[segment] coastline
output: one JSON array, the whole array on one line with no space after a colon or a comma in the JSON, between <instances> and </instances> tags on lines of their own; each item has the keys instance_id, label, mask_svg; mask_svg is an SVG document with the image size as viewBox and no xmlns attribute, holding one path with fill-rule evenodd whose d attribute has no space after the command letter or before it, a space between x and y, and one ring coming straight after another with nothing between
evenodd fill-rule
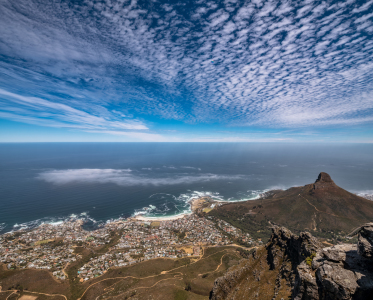
<instances>
[{"instance_id":1,"label":"coastline","mask_svg":"<svg viewBox=\"0 0 373 300\"><path fill-rule=\"evenodd\" d=\"M185 216L189 216L205 209L209 211L215 207L226 203L246 201L253 200L261 197L262 193L253 199L247 199L235 201L226 201L218 199L214 199L210 196L206 196L206 195L190 199L188 202L190 206L190 210L176 215L164 216L145 216L144 214L140 214L133 216L125 218L128 220L135 220L144 222L169 221L180 219L184 218ZM6 224L0 223L0 230L0 235L11 232L18 231L27 230L31 230L45 224L55 225L59 225L64 222L72 219L79 220L90 220L96 222L88 216L89 215L85 212L78 214L72 214L65 218L52 218L52 220L46 220L46 218L15 225L11 230L7 231L2 231L6 226L1 226ZM117 219L111 219L106 221L114 222L122 219L121 217Z\"/></svg>"},{"instance_id":2,"label":"coastline","mask_svg":"<svg viewBox=\"0 0 373 300\"><path fill-rule=\"evenodd\" d=\"M202 196L197 198L193 198L188 201L190 205L191 210L180 214L175 215L158 217L152 216L146 216L142 214L137 215L126 218L126 219L131 220L135 220L144 222L169 221L180 219L193 214L199 210L203 210L204 203L209 203L212 210L213 208L213 204L217 205L221 205L227 203L242 202L259 199L264 199L273 192L279 191L277 190L269 190L260 194L252 199L248 199L233 201L225 201L221 200L213 199L209 196ZM87 213L84 212L80 214L72 214L65 218L51 218L54 220L39 219L35 221L31 221L26 223L16 224L9 230L3 231L8 226L4 223L0 223L0 236L4 234L18 231L27 230L31 230L40 226L44 224L57 225L73 219L77 220L81 220L86 219L87 216L90 221L96 222L88 216ZM373 201L373 194L361 192L351 192L354 194L363 198ZM121 217L117 219L112 219L109 221L114 222L119 220L123 220Z\"/></svg>"},{"instance_id":3,"label":"coastline","mask_svg":"<svg viewBox=\"0 0 373 300\"><path fill-rule=\"evenodd\" d=\"M193 214L193 212L188 212L190 213L185 213L177 215L172 216L158 217L147 217L142 215L138 215L132 218L138 221L168 221L180 219L185 217L185 216Z\"/></svg>"},{"instance_id":4,"label":"coastline","mask_svg":"<svg viewBox=\"0 0 373 300\"><path fill-rule=\"evenodd\" d=\"M142 215L138 215L131 218L138 220L139 221L168 221L180 219L185 217L185 216L193 214L199 210L205 203L210 202L208 203L213 203L218 202L209 197L204 196L202 197L194 198L189 201L190 207L191 207L191 211L189 212L176 215L172 216L158 217L149 217ZM220 203L223 201L219 201Z\"/></svg>"}]
</instances>

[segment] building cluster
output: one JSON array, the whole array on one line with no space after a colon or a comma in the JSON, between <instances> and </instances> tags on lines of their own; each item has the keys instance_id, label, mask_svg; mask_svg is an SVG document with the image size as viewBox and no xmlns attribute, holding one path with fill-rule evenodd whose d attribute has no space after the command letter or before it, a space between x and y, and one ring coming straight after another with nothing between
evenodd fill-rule
<instances>
[{"instance_id":1,"label":"building cluster","mask_svg":"<svg viewBox=\"0 0 373 300\"><path fill-rule=\"evenodd\" d=\"M217 222L218 227L226 233L232 236L237 239L249 244L252 244L254 241L251 239L250 234L246 233L243 233L240 229L235 227L228 223L222 220L218 219Z\"/></svg>"},{"instance_id":2,"label":"building cluster","mask_svg":"<svg viewBox=\"0 0 373 300\"><path fill-rule=\"evenodd\" d=\"M75 253L75 246L88 245L92 247L98 247L110 241L110 226L106 226L91 232L85 231L82 227L83 220L72 220L56 224L43 224L36 228L30 231L23 230L15 232L6 233L0 237L0 263L4 263L8 269L20 269L29 268L50 270L55 277L62 280L67 279L64 270L67 265L82 257Z\"/></svg>"},{"instance_id":3,"label":"building cluster","mask_svg":"<svg viewBox=\"0 0 373 300\"><path fill-rule=\"evenodd\" d=\"M65 245L61 246L57 246L46 244L39 245L29 248L22 247L22 244L17 243L17 241L7 242L2 242L0 248L0 262L6 264L8 269L24 269L26 268L43 269L51 270L56 278L63 280L67 278L63 270L67 264L75 261L80 258L79 255L74 254L74 249L70 246Z\"/></svg>"},{"instance_id":4,"label":"building cluster","mask_svg":"<svg viewBox=\"0 0 373 300\"><path fill-rule=\"evenodd\" d=\"M89 231L83 229L83 221L79 220L64 221L59 224L44 224L30 231L24 230L5 234L0 237L0 262L5 264L9 269L26 268L46 269L51 271L55 277L62 280L66 278L65 267L82 257L76 253L75 248L81 246L92 249L97 249L110 242L114 233L120 234L120 238L116 244L107 249L106 253L92 258L89 262L81 267L77 272L82 282L104 274L109 268L129 266L137 262L157 258L180 258L188 256L198 256L202 255L201 246L220 246L232 243L233 238L239 238L245 241L249 239L249 235L221 220L214 221L192 214L176 220L164 221L145 222L134 219L120 220L110 222L95 230Z\"/></svg>"},{"instance_id":5,"label":"building cluster","mask_svg":"<svg viewBox=\"0 0 373 300\"><path fill-rule=\"evenodd\" d=\"M123 231L122 235L116 246L108 253L93 259L85 265L79 270L78 275L82 281L88 280L98 276L106 272L110 267L121 267L133 264L137 262L157 258L180 258L188 256L199 256L201 253L200 246L205 245L226 245L231 243L229 237L223 234L216 227L214 222L197 216L193 214L179 219L167 221L155 222L144 222L135 220L121 221L115 222L115 227ZM183 249L189 247L193 250L188 253Z\"/></svg>"}]
</instances>

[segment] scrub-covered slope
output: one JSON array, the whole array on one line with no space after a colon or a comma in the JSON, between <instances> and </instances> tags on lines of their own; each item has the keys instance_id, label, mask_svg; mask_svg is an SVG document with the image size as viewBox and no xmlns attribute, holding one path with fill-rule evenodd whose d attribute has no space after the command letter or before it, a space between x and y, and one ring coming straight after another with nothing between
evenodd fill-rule
<instances>
[{"instance_id":1,"label":"scrub-covered slope","mask_svg":"<svg viewBox=\"0 0 373 300\"><path fill-rule=\"evenodd\" d=\"M299 232L305 230L311 231L315 236L330 237L338 233L344 236L353 230L353 229L373 220L373 201L368 200L351 193L337 186L327 173L320 173L315 183L299 187L291 188L285 191L274 191L268 194L266 198L252 201L234 203L222 205L210 212L210 214L227 221L240 228L245 230L254 235L261 235L269 239L270 233L268 225L273 224L284 226L295 232Z\"/></svg>"}]
</instances>

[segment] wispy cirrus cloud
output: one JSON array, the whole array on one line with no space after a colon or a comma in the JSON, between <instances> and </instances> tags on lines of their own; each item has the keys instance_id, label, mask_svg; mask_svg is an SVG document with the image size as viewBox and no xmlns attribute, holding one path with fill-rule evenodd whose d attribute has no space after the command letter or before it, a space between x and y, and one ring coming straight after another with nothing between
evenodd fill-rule
<instances>
[{"instance_id":1,"label":"wispy cirrus cloud","mask_svg":"<svg viewBox=\"0 0 373 300\"><path fill-rule=\"evenodd\" d=\"M10 1L4 0L0 3L1 11L0 54L3 59L0 64L2 95L1 109L2 117L28 122L39 122L45 125L81 128L115 134L132 135L128 130L145 130L150 126L136 117L156 116L162 120L176 120L188 123L215 123L240 126L283 127L321 127L362 124L372 124L373 96L373 28L372 1L364 2L351 0L342 2L328 1L202 1L187 3L162 3L127 1L111 1L99 2L88 0L72 6L65 2ZM73 112L62 106L61 113L49 103L38 101L38 108L21 99L29 92L37 98L78 110ZM133 132L151 140L166 139L155 132Z\"/></svg>"},{"instance_id":2,"label":"wispy cirrus cloud","mask_svg":"<svg viewBox=\"0 0 373 300\"><path fill-rule=\"evenodd\" d=\"M141 130L148 129L142 122L131 120L127 121L123 120L105 118L101 116L97 116L61 103L52 102L47 100L36 97L26 97L0 89L0 104L2 104L2 111L0 113L1 116L18 121L23 121L28 123L53 126L58 127L64 127L84 129L106 130L110 128L120 130ZM18 107L13 107L8 103L16 103ZM113 113L111 117L115 117Z\"/></svg>"}]
</instances>

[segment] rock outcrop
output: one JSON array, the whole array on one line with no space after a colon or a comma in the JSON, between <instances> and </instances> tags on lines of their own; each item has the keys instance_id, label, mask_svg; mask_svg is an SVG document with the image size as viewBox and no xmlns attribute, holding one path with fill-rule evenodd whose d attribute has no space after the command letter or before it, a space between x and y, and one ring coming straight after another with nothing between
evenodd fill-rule
<instances>
[{"instance_id":1,"label":"rock outcrop","mask_svg":"<svg viewBox=\"0 0 373 300\"><path fill-rule=\"evenodd\" d=\"M298 271L296 283L294 288L293 299L299 300L308 299L332 300L337 299L343 300L354 299L362 300L365 299L373 299L373 262L370 260L361 256L357 253L355 245L345 244L335 246L323 249L317 253L312 262L311 266L307 265L306 262L302 262L297 269Z\"/></svg>"},{"instance_id":2,"label":"rock outcrop","mask_svg":"<svg viewBox=\"0 0 373 300\"><path fill-rule=\"evenodd\" d=\"M210 299L264 299L273 300L277 299L314 300L353 300L373 299L373 223L369 223L359 228L358 245L350 244L341 244L324 248L320 242L308 232L303 232L298 237L285 228L276 226L272 227L272 236L266 247L257 250L249 259L241 261L239 265L229 269L225 276L218 278L215 282ZM262 288L257 284L260 279Z\"/></svg>"},{"instance_id":3,"label":"rock outcrop","mask_svg":"<svg viewBox=\"0 0 373 300\"><path fill-rule=\"evenodd\" d=\"M333 180L332 180L330 175L324 172L321 172L318 177L314 184L314 189L323 189L331 187L336 187L336 185Z\"/></svg>"},{"instance_id":4,"label":"rock outcrop","mask_svg":"<svg viewBox=\"0 0 373 300\"><path fill-rule=\"evenodd\" d=\"M273 226L271 238L265 247L255 251L249 259L240 261L240 264L229 269L225 275L216 279L210 298L215 300L240 299L288 299L291 295L292 286L294 286L296 276L297 266L308 257L317 251L322 248L322 244L314 237L309 233L305 232L297 236L284 227Z\"/></svg>"},{"instance_id":5,"label":"rock outcrop","mask_svg":"<svg viewBox=\"0 0 373 300\"><path fill-rule=\"evenodd\" d=\"M318 250L311 259L301 262L297 269L296 279L293 291L293 299L298 300L305 300L312 299L327 300L338 299L342 300L355 299L359 300L368 299L373 299L373 265L372 248L373 224L369 223L361 227L359 234L359 240L358 245L346 244L342 244Z\"/></svg>"},{"instance_id":6,"label":"rock outcrop","mask_svg":"<svg viewBox=\"0 0 373 300\"><path fill-rule=\"evenodd\" d=\"M373 223L368 223L361 227L359 231L358 242L358 253L362 256L366 258L373 258Z\"/></svg>"}]
</instances>

